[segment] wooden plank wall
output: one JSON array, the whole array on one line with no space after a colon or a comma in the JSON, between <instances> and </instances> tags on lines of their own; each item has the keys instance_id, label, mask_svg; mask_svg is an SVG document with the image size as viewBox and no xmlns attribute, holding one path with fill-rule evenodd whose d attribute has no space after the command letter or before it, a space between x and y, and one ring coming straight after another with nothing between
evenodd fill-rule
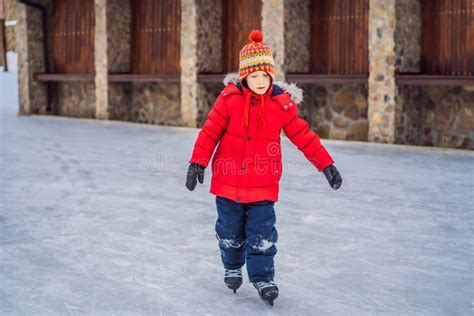
<instances>
[{"instance_id":1,"label":"wooden plank wall","mask_svg":"<svg viewBox=\"0 0 474 316\"><path fill-rule=\"evenodd\" d=\"M310 50L310 72L316 74L368 74L368 20L369 0L312 0L310 4L311 29Z\"/></svg>"},{"instance_id":2,"label":"wooden plank wall","mask_svg":"<svg viewBox=\"0 0 474 316\"><path fill-rule=\"evenodd\" d=\"M50 37L51 35L52 56L54 72L59 73L94 73L94 29L95 25L94 8L94 4L93 0L54 0L53 3Z\"/></svg>"},{"instance_id":3,"label":"wooden plank wall","mask_svg":"<svg viewBox=\"0 0 474 316\"><path fill-rule=\"evenodd\" d=\"M222 54L223 58L222 65L224 74L231 71L238 71L239 65L239 53L243 46L248 43L248 34L254 29L261 29L262 4L261 0L222 0L222 6L223 10L222 19Z\"/></svg>"},{"instance_id":4,"label":"wooden plank wall","mask_svg":"<svg viewBox=\"0 0 474 316\"><path fill-rule=\"evenodd\" d=\"M181 10L180 1L174 0L132 0L131 60L131 73L138 74L180 74L180 36Z\"/></svg>"},{"instance_id":5,"label":"wooden plank wall","mask_svg":"<svg viewBox=\"0 0 474 316\"><path fill-rule=\"evenodd\" d=\"M422 18L422 30L421 71L423 74L446 75L474 75L474 0L421 0Z\"/></svg>"}]
</instances>

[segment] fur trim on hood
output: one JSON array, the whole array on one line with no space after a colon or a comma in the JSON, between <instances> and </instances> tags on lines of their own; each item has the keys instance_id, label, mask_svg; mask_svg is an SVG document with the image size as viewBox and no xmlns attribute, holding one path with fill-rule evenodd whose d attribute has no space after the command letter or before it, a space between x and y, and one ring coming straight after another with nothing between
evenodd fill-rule
<instances>
[{"instance_id":1,"label":"fur trim on hood","mask_svg":"<svg viewBox=\"0 0 474 316\"><path fill-rule=\"evenodd\" d=\"M284 93L288 93L296 104L302 103L303 99L303 90L296 85L296 83L288 83L280 81L276 81L272 84L276 85L283 90ZM223 83L226 86L231 83L235 85L240 84L240 78L238 73L234 72L231 72L227 74L226 73Z\"/></svg>"}]
</instances>

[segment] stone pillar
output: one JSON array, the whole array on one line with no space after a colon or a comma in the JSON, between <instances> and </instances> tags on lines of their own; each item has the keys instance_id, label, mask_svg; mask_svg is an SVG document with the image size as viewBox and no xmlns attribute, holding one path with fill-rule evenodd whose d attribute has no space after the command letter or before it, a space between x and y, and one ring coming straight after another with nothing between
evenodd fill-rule
<instances>
[{"instance_id":1,"label":"stone pillar","mask_svg":"<svg viewBox=\"0 0 474 316\"><path fill-rule=\"evenodd\" d=\"M264 41L272 50L275 63L275 81L281 81L285 80L285 69L284 65L285 61L285 57L284 53L285 49L285 44L284 40L285 36L284 28L285 24L284 11L284 0L264 0L262 8L262 30L264 37Z\"/></svg>"},{"instance_id":2,"label":"stone pillar","mask_svg":"<svg viewBox=\"0 0 474 316\"><path fill-rule=\"evenodd\" d=\"M395 62L396 58L395 45L395 4L396 0L370 0L369 17L369 65L368 98L368 115L369 125L368 140L373 142L394 143L395 137L395 102L397 94L397 89L395 83Z\"/></svg>"},{"instance_id":3,"label":"stone pillar","mask_svg":"<svg viewBox=\"0 0 474 316\"><path fill-rule=\"evenodd\" d=\"M197 74L197 32L197 5L195 0L181 0L181 45L180 49L181 83L181 114L184 125L191 127L196 127L198 91Z\"/></svg>"},{"instance_id":4,"label":"stone pillar","mask_svg":"<svg viewBox=\"0 0 474 316\"><path fill-rule=\"evenodd\" d=\"M95 18L95 38L94 47L95 85L95 118L100 119L108 119L108 83L107 76L108 68L107 64L108 59L107 52L107 29L106 25L107 21L106 14L106 8L107 0L94 0Z\"/></svg>"},{"instance_id":5,"label":"stone pillar","mask_svg":"<svg viewBox=\"0 0 474 316\"><path fill-rule=\"evenodd\" d=\"M17 41L16 45L18 56L18 78L19 100L19 114L30 114L30 93L29 86L30 78L29 74L28 51L27 38L28 40L27 31L27 9L25 5L18 3L16 8L17 24L15 27L16 32L15 37Z\"/></svg>"},{"instance_id":6,"label":"stone pillar","mask_svg":"<svg viewBox=\"0 0 474 316\"><path fill-rule=\"evenodd\" d=\"M15 37L18 56L18 76L19 98L19 115L42 114L46 114L47 94L46 84L36 81L33 77L35 73L40 73L45 71L44 62L44 54L43 45L44 37L42 25L42 15L40 11L30 8L23 4L17 2L16 9L17 23L15 27L16 32Z\"/></svg>"}]
</instances>

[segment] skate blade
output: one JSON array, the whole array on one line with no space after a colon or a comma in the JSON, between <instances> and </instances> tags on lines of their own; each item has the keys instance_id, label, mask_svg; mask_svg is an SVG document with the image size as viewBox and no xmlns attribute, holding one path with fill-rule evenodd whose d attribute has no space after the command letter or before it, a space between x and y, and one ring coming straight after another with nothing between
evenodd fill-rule
<instances>
[{"instance_id":1,"label":"skate blade","mask_svg":"<svg viewBox=\"0 0 474 316\"><path fill-rule=\"evenodd\" d=\"M273 308L274 304L274 298L270 298L264 299L263 297L259 295L261 300L264 302L267 307L272 308Z\"/></svg>"},{"instance_id":2,"label":"skate blade","mask_svg":"<svg viewBox=\"0 0 474 316\"><path fill-rule=\"evenodd\" d=\"M270 308L273 308L274 304L274 301L272 300L263 300L266 306Z\"/></svg>"}]
</instances>

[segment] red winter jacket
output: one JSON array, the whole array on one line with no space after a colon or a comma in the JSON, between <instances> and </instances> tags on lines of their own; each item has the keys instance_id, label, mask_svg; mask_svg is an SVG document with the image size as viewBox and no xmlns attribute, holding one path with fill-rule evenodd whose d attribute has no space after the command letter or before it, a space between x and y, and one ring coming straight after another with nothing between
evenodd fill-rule
<instances>
[{"instance_id":1,"label":"red winter jacket","mask_svg":"<svg viewBox=\"0 0 474 316\"><path fill-rule=\"evenodd\" d=\"M298 101L301 90L294 85L289 85L285 83L274 83L264 96L256 94L241 85L237 74L233 73L227 75L224 81L225 87L217 98L198 136L189 162L198 164L207 167L217 144L219 144L212 160L212 175L210 192L218 196L222 196L240 203L247 203L264 200L278 201L279 183L282 173L282 160L280 138L282 128L291 141L319 171L334 163L333 159L321 143L318 135L310 130L306 121L299 117L296 102L292 99L291 94L295 94L294 99Z\"/></svg>"}]
</instances>

